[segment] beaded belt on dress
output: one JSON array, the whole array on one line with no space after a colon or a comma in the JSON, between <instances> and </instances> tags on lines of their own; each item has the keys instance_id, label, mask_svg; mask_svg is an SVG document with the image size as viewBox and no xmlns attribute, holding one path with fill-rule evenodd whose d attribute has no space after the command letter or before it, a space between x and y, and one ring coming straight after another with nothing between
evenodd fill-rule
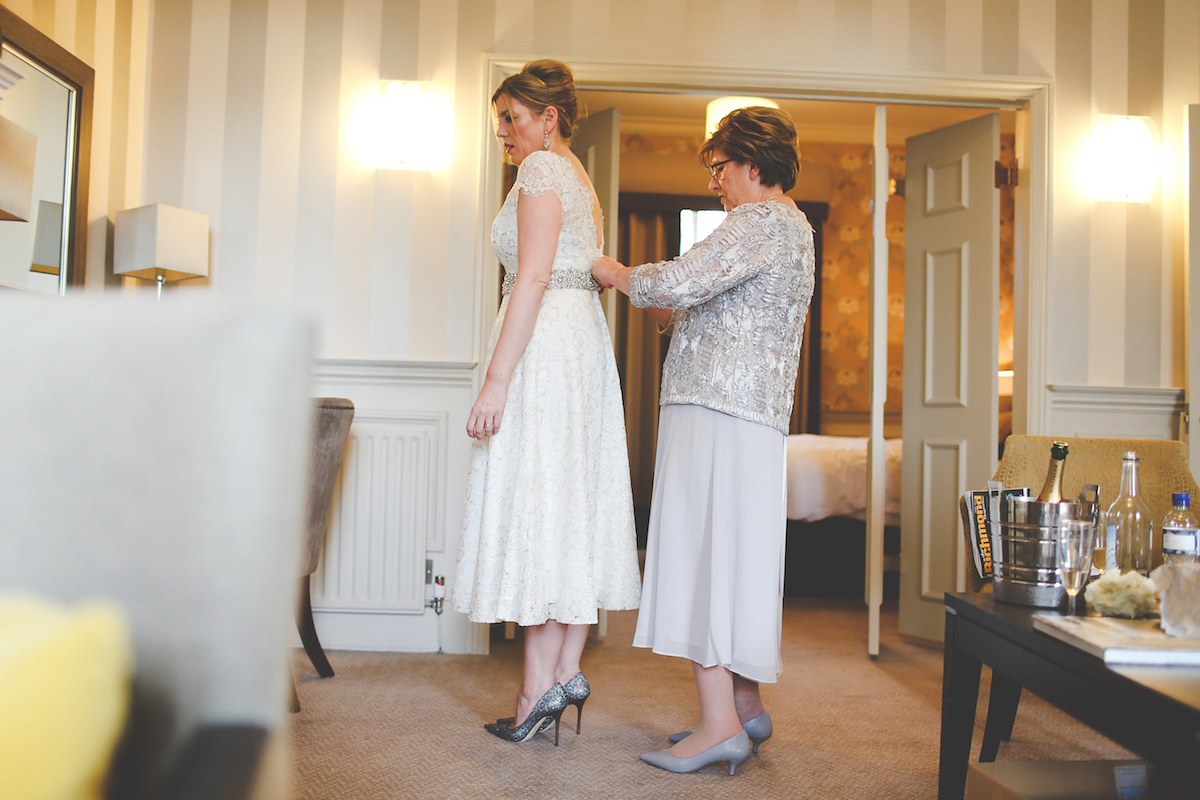
<instances>
[{"instance_id":1,"label":"beaded belt on dress","mask_svg":"<svg viewBox=\"0 0 1200 800\"><path fill-rule=\"evenodd\" d=\"M561 270L551 272L547 289L579 289L595 291L599 291L603 288L595 279L591 272L586 272L579 270ZM502 285L502 295L507 296L514 287L517 273L513 272L505 275Z\"/></svg>"}]
</instances>

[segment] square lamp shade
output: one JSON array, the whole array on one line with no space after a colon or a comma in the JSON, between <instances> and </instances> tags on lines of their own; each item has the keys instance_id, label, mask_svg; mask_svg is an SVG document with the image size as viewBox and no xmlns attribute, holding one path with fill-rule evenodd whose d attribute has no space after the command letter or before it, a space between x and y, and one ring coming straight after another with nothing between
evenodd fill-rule
<instances>
[{"instance_id":1,"label":"square lamp shade","mask_svg":"<svg viewBox=\"0 0 1200 800\"><path fill-rule=\"evenodd\" d=\"M164 282L207 276L209 261L209 229L207 215L162 204L152 204L122 211L116 214L114 228L114 273L158 281L160 286Z\"/></svg>"}]
</instances>

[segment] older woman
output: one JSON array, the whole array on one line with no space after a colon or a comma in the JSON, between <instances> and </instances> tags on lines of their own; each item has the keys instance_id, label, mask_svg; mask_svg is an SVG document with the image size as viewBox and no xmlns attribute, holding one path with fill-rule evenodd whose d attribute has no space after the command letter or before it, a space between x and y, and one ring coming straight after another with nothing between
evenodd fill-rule
<instances>
[{"instance_id":1,"label":"older woman","mask_svg":"<svg viewBox=\"0 0 1200 800\"><path fill-rule=\"evenodd\" d=\"M760 696L759 683L774 683L779 673L785 516L785 448L804 323L814 284L814 251L811 225L784 192L793 187L799 167L794 126L785 113L754 106L730 113L701 148L700 157L728 215L713 233L677 259L630 268L604 257L592 264L599 283L617 288L674 330L663 372L658 443L642 603L633 644L693 661L701 717L695 731L671 735L673 747L640 756L646 763L675 772L690 772L717 761L729 761L730 772L772 734L772 725Z\"/></svg>"}]
</instances>

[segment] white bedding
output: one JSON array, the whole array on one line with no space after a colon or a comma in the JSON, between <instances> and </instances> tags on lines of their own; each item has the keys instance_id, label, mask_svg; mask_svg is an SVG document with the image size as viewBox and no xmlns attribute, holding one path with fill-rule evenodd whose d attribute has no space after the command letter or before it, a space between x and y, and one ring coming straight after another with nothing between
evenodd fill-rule
<instances>
[{"instance_id":1,"label":"white bedding","mask_svg":"<svg viewBox=\"0 0 1200 800\"><path fill-rule=\"evenodd\" d=\"M787 518L796 520L811 521L837 516L866 519L867 438L803 434L787 436ZM886 457L885 480L885 525L900 525L901 439L889 439L885 441Z\"/></svg>"}]
</instances>

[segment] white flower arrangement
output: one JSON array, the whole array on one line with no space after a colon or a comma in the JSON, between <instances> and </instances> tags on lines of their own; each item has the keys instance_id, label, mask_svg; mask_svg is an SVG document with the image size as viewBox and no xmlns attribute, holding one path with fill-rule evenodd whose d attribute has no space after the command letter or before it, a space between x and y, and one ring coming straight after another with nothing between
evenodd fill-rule
<instances>
[{"instance_id":1,"label":"white flower arrangement","mask_svg":"<svg viewBox=\"0 0 1200 800\"><path fill-rule=\"evenodd\" d=\"M1085 590L1084 595L1087 604L1104 616L1123 617L1131 619L1145 617L1157 612L1159 605L1156 586L1153 581L1135 571L1123 573L1115 569L1106 572L1098 579L1089 583Z\"/></svg>"}]
</instances>

